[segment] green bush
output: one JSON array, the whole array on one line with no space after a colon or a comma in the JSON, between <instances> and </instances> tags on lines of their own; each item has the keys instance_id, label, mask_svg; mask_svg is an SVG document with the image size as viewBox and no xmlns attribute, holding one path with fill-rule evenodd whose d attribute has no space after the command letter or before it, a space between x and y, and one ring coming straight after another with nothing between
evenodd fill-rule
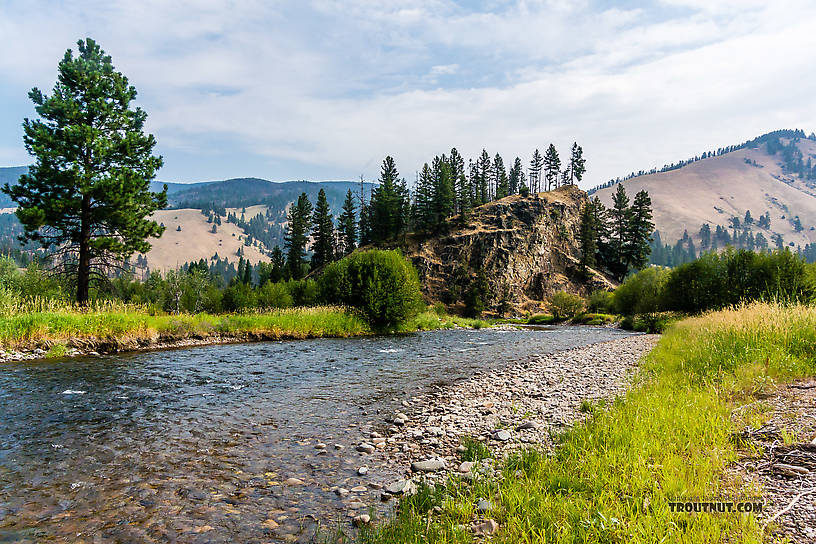
<instances>
[{"instance_id":1,"label":"green bush","mask_svg":"<svg viewBox=\"0 0 816 544\"><path fill-rule=\"evenodd\" d=\"M551 313L556 320L563 320L570 319L581 313L585 310L585 302L581 296L561 291L554 294L550 299L549 305Z\"/></svg>"},{"instance_id":2,"label":"green bush","mask_svg":"<svg viewBox=\"0 0 816 544\"><path fill-rule=\"evenodd\" d=\"M760 253L729 248L721 253L707 253L696 260L673 269L665 287L665 309L693 313L713 309L720 309L731 305L759 300L786 302L811 302L815 292L812 273L801 257L792 253L787 249Z\"/></svg>"},{"instance_id":3,"label":"green bush","mask_svg":"<svg viewBox=\"0 0 816 544\"><path fill-rule=\"evenodd\" d=\"M293 279L286 282L286 287L293 301L294 306L300 307L307 306L314 306L320 303L320 296L318 286L316 280L308 279L295 280Z\"/></svg>"},{"instance_id":4,"label":"green bush","mask_svg":"<svg viewBox=\"0 0 816 544\"><path fill-rule=\"evenodd\" d=\"M268 281L258 289L257 298L258 306L263 309L282 308L288 308L293 306L293 298L289 292L285 284Z\"/></svg>"},{"instance_id":5,"label":"green bush","mask_svg":"<svg viewBox=\"0 0 816 544\"><path fill-rule=\"evenodd\" d=\"M595 313L611 313L614 309L614 296L613 292L599 289L593 292L590 296L587 302L588 311Z\"/></svg>"},{"instance_id":6,"label":"green bush","mask_svg":"<svg viewBox=\"0 0 816 544\"><path fill-rule=\"evenodd\" d=\"M256 298L256 294L249 285L242 283L238 283L225 289L223 293L222 303L224 310L232 312L241 312L255 308L257 304Z\"/></svg>"},{"instance_id":7,"label":"green bush","mask_svg":"<svg viewBox=\"0 0 816 544\"><path fill-rule=\"evenodd\" d=\"M615 312L622 315L632 315L657 312L662 309L664 288L669 277L670 270L662 267L649 267L629 277L615 290L613 298Z\"/></svg>"},{"instance_id":8,"label":"green bush","mask_svg":"<svg viewBox=\"0 0 816 544\"><path fill-rule=\"evenodd\" d=\"M370 250L352 254L327 267L320 279L319 292L327 296L326 302L345 305L359 309L373 329L386 329L396 327L416 315L422 307L422 298L417 273L413 266L399 251Z\"/></svg>"}]
</instances>

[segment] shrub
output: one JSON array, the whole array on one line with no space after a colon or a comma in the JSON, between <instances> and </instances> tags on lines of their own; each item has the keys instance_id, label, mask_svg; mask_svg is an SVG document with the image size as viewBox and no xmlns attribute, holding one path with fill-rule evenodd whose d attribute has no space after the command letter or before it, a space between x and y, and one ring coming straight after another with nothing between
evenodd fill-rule
<instances>
[{"instance_id":1,"label":"shrub","mask_svg":"<svg viewBox=\"0 0 816 544\"><path fill-rule=\"evenodd\" d=\"M658 312L662 309L663 304L664 288L671 272L664 267L651 267L640 271L626 279L614 292L613 299L615 312L622 315L631 315Z\"/></svg>"},{"instance_id":2,"label":"shrub","mask_svg":"<svg viewBox=\"0 0 816 544\"><path fill-rule=\"evenodd\" d=\"M585 301L578 295L567 293L562 291L556 293L551 297L549 305L551 313L556 320L565 320L576 316L585 310Z\"/></svg>"},{"instance_id":3,"label":"shrub","mask_svg":"<svg viewBox=\"0 0 816 544\"><path fill-rule=\"evenodd\" d=\"M320 300L319 291L316 280L308 279L295 280L293 279L286 282L286 288L292 299L294 306L302 307L303 306L314 306L318 304Z\"/></svg>"},{"instance_id":4,"label":"shrub","mask_svg":"<svg viewBox=\"0 0 816 544\"><path fill-rule=\"evenodd\" d=\"M593 292L589 297L587 305L590 312L597 313L611 313L614 309L614 296L613 292L599 289Z\"/></svg>"},{"instance_id":5,"label":"shrub","mask_svg":"<svg viewBox=\"0 0 816 544\"><path fill-rule=\"evenodd\" d=\"M256 307L256 294L249 285L242 283L238 283L225 289L223 294L222 303L224 310L234 312L242 312Z\"/></svg>"},{"instance_id":6,"label":"shrub","mask_svg":"<svg viewBox=\"0 0 816 544\"><path fill-rule=\"evenodd\" d=\"M422 298L417 273L413 266L399 251L371 250L355 253L328 267L320 279L321 286L319 291L329 297L326 302L343 304L360 310L373 329L383 329L392 328L415 316L422 305Z\"/></svg>"},{"instance_id":7,"label":"shrub","mask_svg":"<svg viewBox=\"0 0 816 544\"><path fill-rule=\"evenodd\" d=\"M801 257L792 253L787 249L760 253L729 248L721 253L707 253L696 260L673 269L665 285L665 309L694 313L712 309L720 309L731 305L759 300L786 302L810 302L815 292L812 274Z\"/></svg>"},{"instance_id":8,"label":"shrub","mask_svg":"<svg viewBox=\"0 0 816 544\"><path fill-rule=\"evenodd\" d=\"M282 283L274 283L268 280L263 286L258 289L257 298L258 307L265 309L280 308L290 308L293 304L293 298L286 286Z\"/></svg>"}]
</instances>

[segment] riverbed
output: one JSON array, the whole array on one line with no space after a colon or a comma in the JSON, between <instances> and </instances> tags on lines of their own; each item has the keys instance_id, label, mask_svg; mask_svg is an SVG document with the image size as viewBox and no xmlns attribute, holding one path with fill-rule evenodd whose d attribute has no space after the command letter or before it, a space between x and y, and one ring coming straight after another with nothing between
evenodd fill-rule
<instances>
[{"instance_id":1,"label":"riverbed","mask_svg":"<svg viewBox=\"0 0 816 544\"><path fill-rule=\"evenodd\" d=\"M557 327L534 330L452 330L373 338L327 339L212 346L101 357L14 363L0 366L0 542L231 542L310 541L319 523L328 528L344 523L353 498L333 492L338 487L373 490L396 475L374 466L365 478L356 474L367 458L354 448L370 430L387 431L383 418L419 395L545 354L628 336L621 330L586 327ZM358 499L360 511L371 505Z\"/></svg>"}]
</instances>

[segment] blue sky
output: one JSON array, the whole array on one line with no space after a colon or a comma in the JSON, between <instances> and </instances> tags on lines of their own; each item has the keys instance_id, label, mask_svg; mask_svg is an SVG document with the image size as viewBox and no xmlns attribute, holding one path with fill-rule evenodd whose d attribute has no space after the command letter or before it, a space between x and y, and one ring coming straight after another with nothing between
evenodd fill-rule
<instances>
[{"instance_id":1,"label":"blue sky","mask_svg":"<svg viewBox=\"0 0 816 544\"><path fill-rule=\"evenodd\" d=\"M466 156L500 152L508 164L517 155L527 162L533 150L553 143L565 152L574 140L582 144L588 159L587 187L634 170L663 164L779 128L816 129L816 72L812 69L816 47L816 3L811 1L663 0L654 2L569 0L483 1L420 0L184 1L121 1L45 2L0 0L0 32L5 48L0 61L0 166L30 162L21 143L21 119L35 115L26 94L34 85L50 92L61 55L81 37L95 37L139 91L139 103L149 114L148 129L156 135L165 164L158 177L166 181L196 181L253 175L274 180L375 178L383 156L393 154L402 174L411 180L424 161L455 146Z\"/></svg>"}]
</instances>

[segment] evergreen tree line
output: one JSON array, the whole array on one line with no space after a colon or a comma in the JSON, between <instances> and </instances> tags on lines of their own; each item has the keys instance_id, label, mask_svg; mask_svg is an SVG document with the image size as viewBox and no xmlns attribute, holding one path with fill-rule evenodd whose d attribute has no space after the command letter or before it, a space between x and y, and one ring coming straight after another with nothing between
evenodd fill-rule
<instances>
[{"instance_id":1,"label":"evergreen tree line","mask_svg":"<svg viewBox=\"0 0 816 544\"><path fill-rule=\"evenodd\" d=\"M648 264L654 227L652 220L651 200L647 192L643 190L636 194L631 204L623 185L619 185L614 195L612 207L606 208L597 196L588 202L582 210L579 236L581 254L581 264L584 269L593 268L606 272L618 281L622 281L631 270L639 270Z\"/></svg>"}]
</instances>

